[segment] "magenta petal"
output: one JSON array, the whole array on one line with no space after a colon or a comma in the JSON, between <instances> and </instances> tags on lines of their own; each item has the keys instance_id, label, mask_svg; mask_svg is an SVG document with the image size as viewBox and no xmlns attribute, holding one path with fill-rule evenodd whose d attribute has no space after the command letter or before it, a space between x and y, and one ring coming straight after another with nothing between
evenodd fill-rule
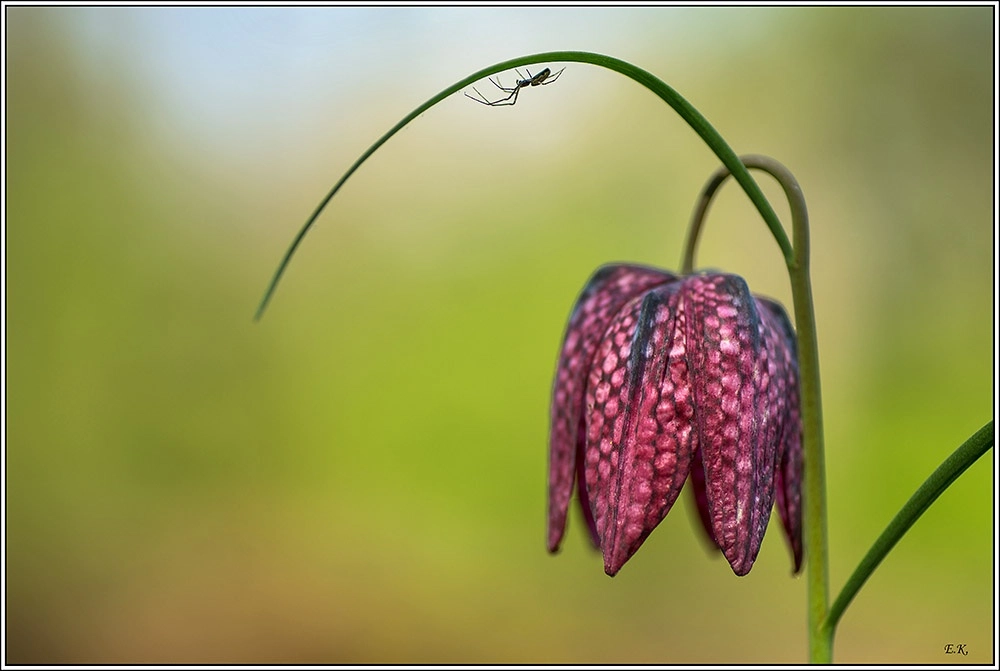
<instances>
[{"instance_id":1,"label":"magenta petal","mask_svg":"<svg viewBox=\"0 0 1000 671\"><path fill-rule=\"evenodd\" d=\"M584 459L579 457L579 449L577 449L576 470L577 490L584 519L586 525L589 533L589 537L595 549L601 549L601 540L597 529L587 491L585 479Z\"/></svg>"},{"instance_id":2,"label":"magenta petal","mask_svg":"<svg viewBox=\"0 0 1000 671\"><path fill-rule=\"evenodd\" d=\"M616 317L602 339L589 375L586 392L587 428L584 468L587 489L604 555L606 573L614 576L663 518L674 503L688 475L693 448L691 422L694 411L683 341L684 321L678 314L677 282L652 289L629 302Z\"/></svg>"},{"instance_id":3,"label":"magenta petal","mask_svg":"<svg viewBox=\"0 0 1000 671\"><path fill-rule=\"evenodd\" d=\"M704 469L700 449L696 449L691 460L689 483L699 519L707 537L715 548L719 549L714 534L711 515L709 511Z\"/></svg>"},{"instance_id":4,"label":"magenta petal","mask_svg":"<svg viewBox=\"0 0 1000 671\"><path fill-rule=\"evenodd\" d=\"M781 395L787 400L779 445L779 461L775 476L775 486L776 502L783 528L793 554L794 574L800 571L803 555L801 489L803 467L801 434L802 430L799 406L799 377L797 355L796 337L783 307L774 301L758 297L758 304L766 308L760 312L766 321L770 320L772 331L777 337L776 347L778 351L782 369L777 377L777 384L781 389Z\"/></svg>"},{"instance_id":5,"label":"magenta petal","mask_svg":"<svg viewBox=\"0 0 1000 671\"><path fill-rule=\"evenodd\" d=\"M687 341L692 370L697 371L692 377L694 402L698 412L695 423L705 471L709 508L715 538L737 576L748 573L759 551L774 499L774 479L780 423L776 406L779 401L769 390L773 354L767 348L767 329L763 327L755 302L742 278L730 275L699 275L683 280L683 309L687 316Z\"/></svg>"},{"instance_id":6,"label":"magenta petal","mask_svg":"<svg viewBox=\"0 0 1000 671\"><path fill-rule=\"evenodd\" d=\"M639 266L613 265L596 272L578 300L567 327L553 388L550 470L548 544L554 552L561 541L574 484L580 489L579 498L592 541L603 551L606 573L614 576L671 509L685 481L689 479L702 526L738 576L749 573L760 549L773 506L778 508L797 573L802 563L802 450L798 366L795 335L784 309L776 302L752 296L742 278L716 273L677 278L665 272Z\"/></svg>"},{"instance_id":7,"label":"magenta petal","mask_svg":"<svg viewBox=\"0 0 1000 671\"><path fill-rule=\"evenodd\" d=\"M549 480L548 550L556 551L562 538L577 467L584 445L584 419L583 406L587 375L599 342L612 318L627 301L651 287L673 281L675 276L655 269L628 265L609 265L601 268L591 277L577 302L567 327L555 377L551 415Z\"/></svg>"},{"instance_id":8,"label":"magenta petal","mask_svg":"<svg viewBox=\"0 0 1000 671\"><path fill-rule=\"evenodd\" d=\"M793 573L800 572L803 556L801 489L801 483L803 463L800 436L796 433L784 446L778 469L775 476L776 502L784 531L793 555Z\"/></svg>"}]
</instances>

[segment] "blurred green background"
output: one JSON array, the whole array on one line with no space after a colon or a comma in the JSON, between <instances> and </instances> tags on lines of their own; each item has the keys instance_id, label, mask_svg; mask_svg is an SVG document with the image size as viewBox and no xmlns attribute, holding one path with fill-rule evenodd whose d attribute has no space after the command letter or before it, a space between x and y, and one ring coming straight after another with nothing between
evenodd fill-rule
<instances>
[{"instance_id":1,"label":"blurred green background","mask_svg":"<svg viewBox=\"0 0 1000 671\"><path fill-rule=\"evenodd\" d=\"M515 107L487 108L456 95L418 119L358 171L307 237L261 324L250 319L285 246L328 188L371 142L426 98L478 68L517 55L556 49L594 50L629 60L663 78L703 112L738 152L772 154L795 172L809 201L825 412L833 595L892 515L946 455L993 416L993 8L632 9L540 8L87 9L7 7L6 446L6 649L8 662L484 662L800 662L806 659L804 577L792 578L783 537L772 528L751 575L737 579L698 535L686 496L615 579L605 576L574 507L562 553L550 558L544 546L549 391L565 319L585 279L600 263L624 260L677 268L689 210L717 160L692 131L648 91L603 69L571 64L555 86L524 91ZM843 619L834 650L836 662L994 663L993 450L940 499L877 571ZM743 274L754 291L791 303L778 249L741 190L729 184L712 209L698 264ZM779 189L761 180L782 218L788 217ZM966 645L968 657L943 654L948 643Z\"/></svg>"}]
</instances>

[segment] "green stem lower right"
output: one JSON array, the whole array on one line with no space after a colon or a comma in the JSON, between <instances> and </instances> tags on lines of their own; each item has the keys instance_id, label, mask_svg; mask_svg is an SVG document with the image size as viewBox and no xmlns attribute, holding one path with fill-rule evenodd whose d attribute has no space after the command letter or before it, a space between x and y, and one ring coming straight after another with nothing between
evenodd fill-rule
<instances>
[{"instance_id":1,"label":"green stem lower right","mask_svg":"<svg viewBox=\"0 0 1000 671\"><path fill-rule=\"evenodd\" d=\"M994 444L994 422L991 420L967 440L941 464L921 486L897 514L866 554L848 580L830 610L823 624L824 633L832 642L836 627L845 610L862 586L889 552L916 521L944 491L956 479Z\"/></svg>"}]
</instances>

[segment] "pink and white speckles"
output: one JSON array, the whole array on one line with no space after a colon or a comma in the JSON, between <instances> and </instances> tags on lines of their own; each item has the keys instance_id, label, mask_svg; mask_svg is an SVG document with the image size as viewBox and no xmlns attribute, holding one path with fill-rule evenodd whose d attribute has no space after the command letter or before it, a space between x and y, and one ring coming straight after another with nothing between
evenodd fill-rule
<instances>
[{"instance_id":1,"label":"pink and white speckles","mask_svg":"<svg viewBox=\"0 0 1000 671\"><path fill-rule=\"evenodd\" d=\"M555 551L561 538L574 476L594 542L603 552L606 572L613 576L636 551L671 508L689 476L703 526L739 576L749 571L758 553L772 505L776 503L792 549L796 572L801 564L801 432L798 407L798 379L794 334L781 306L752 296L741 277L708 273L681 278L647 268L611 266L598 271L582 295L568 327L553 394L550 488L549 548Z\"/></svg>"},{"instance_id":2,"label":"pink and white speckles","mask_svg":"<svg viewBox=\"0 0 1000 671\"><path fill-rule=\"evenodd\" d=\"M612 447L608 460L612 467L606 471L585 469L585 482L605 560L605 569L611 575L615 574L668 512L679 494L687 475L691 452L688 431L679 436L677 423L672 422L676 401L673 394L678 382L687 387L686 364L681 360L668 364L671 341L677 336L677 285L673 283L648 290L642 300L634 299L623 309L606 334L628 332L632 343L629 359L609 375L622 379L620 402L614 405L618 412L610 439ZM588 455L609 438L607 424L609 399L601 414L604 418L601 440L589 439L586 448ZM588 408L593 397L595 412L589 416L597 423L603 422L596 412L599 408L594 391L601 381L592 375L587 394ZM624 430L618 433L619 422Z\"/></svg>"},{"instance_id":3,"label":"pink and white speckles","mask_svg":"<svg viewBox=\"0 0 1000 671\"><path fill-rule=\"evenodd\" d=\"M765 337L769 340L769 351L773 349L778 355L772 357L774 369L770 376L774 382L771 387L778 426L776 430L779 448L778 465L775 474L775 498L784 531L793 554L793 572L797 573L800 569L803 556L802 533L801 484L803 470L801 435L801 420L799 412L799 381L795 334L782 305L768 299L757 298L763 322L768 324Z\"/></svg>"},{"instance_id":4,"label":"pink and white speckles","mask_svg":"<svg viewBox=\"0 0 1000 671\"><path fill-rule=\"evenodd\" d=\"M564 532L566 517L575 479L580 479L580 495L584 498L582 453L587 431L584 419L584 392L592 363L608 324L626 302L650 288L676 280L675 276L655 269L628 265L603 266L590 279L578 300L568 323L555 377L551 413L548 535L548 549L553 552L557 550ZM584 510L594 543L598 542L590 515L589 504L582 500ZM623 378L613 379L606 393L612 393L612 386L621 387Z\"/></svg>"},{"instance_id":5,"label":"pink and white speckles","mask_svg":"<svg viewBox=\"0 0 1000 671\"><path fill-rule=\"evenodd\" d=\"M795 452L789 448L800 435L799 417L789 411L797 405L797 369L793 333L780 305L752 297L741 278L720 275L710 291L693 292L701 301L696 309L720 316L720 326L713 330L708 319L701 320L704 327L697 342L707 348L724 343L724 334L735 347L726 347L714 366L710 357L702 355L700 361L710 360L695 388L703 421L694 423L701 434L701 459L704 472L692 468L692 483L702 522L739 576L749 571L758 553L778 487L788 491L792 506L786 506L784 491L777 492L779 512L788 509L784 526L793 548L797 571L801 561L801 521L800 498L801 460L795 461ZM790 486L784 486L779 461L788 467ZM716 396L715 379L723 391ZM722 423L715 423L721 410Z\"/></svg>"},{"instance_id":6,"label":"pink and white speckles","mask_svg":"<svg viewBox=\"0 0 1000 671\"><path fill-rule=\"evenodd\" d=\"M617 353L612 351L605 356L602 368L604 372L610 374L618 367L619 359Z\"/></svg>"},{"instance_id":7,"label":"pink and white speckles","mask_svg":"<svg viewBox=\"0 0 1000 671\"><path fill-rule=\"evenodd\" d=\"M764 343L758 331L759 315L745 283L738 276L687 277L684 282L701 282L701 286L689 292L694 329L689 332L689 346L696 348L695 356L700 372L693 386L700 418L694 422L699 435L706 487L706 503L713 536L737 575L748 573L758 552L773 501L773 483L776 446L767 429L768 401L757 385ZM707 315L719 317L719 327L711 328Z\"/></svg>"}]
</instances>

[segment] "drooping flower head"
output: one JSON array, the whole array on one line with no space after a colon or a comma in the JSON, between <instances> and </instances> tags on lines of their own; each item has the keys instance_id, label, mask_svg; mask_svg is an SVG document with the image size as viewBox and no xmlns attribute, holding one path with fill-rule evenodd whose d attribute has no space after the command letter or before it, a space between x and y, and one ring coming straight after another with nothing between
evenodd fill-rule
<instances>
[{"instance_id":1,"label":"drooping flower head","mask_svg":"<svg viewBox=\"0 0 1000 671\"><path fill-rule=\"evenodd\" d=\"M738 576L748 573L758 553L775 501L792 551L796 573L801 565L801 431L795 334L783 309L777 302L751 295L743 278L725 274L702 274L680 277L656 269L631 265L609 265L599 269L585 286L569 321L555 377L551 415L548 548L555 553L561 541L574 482L594 544L603 551L606 573L615 575L672 507L686 480L690 479L702 524Z\"/></svg>"}]
</instances>

